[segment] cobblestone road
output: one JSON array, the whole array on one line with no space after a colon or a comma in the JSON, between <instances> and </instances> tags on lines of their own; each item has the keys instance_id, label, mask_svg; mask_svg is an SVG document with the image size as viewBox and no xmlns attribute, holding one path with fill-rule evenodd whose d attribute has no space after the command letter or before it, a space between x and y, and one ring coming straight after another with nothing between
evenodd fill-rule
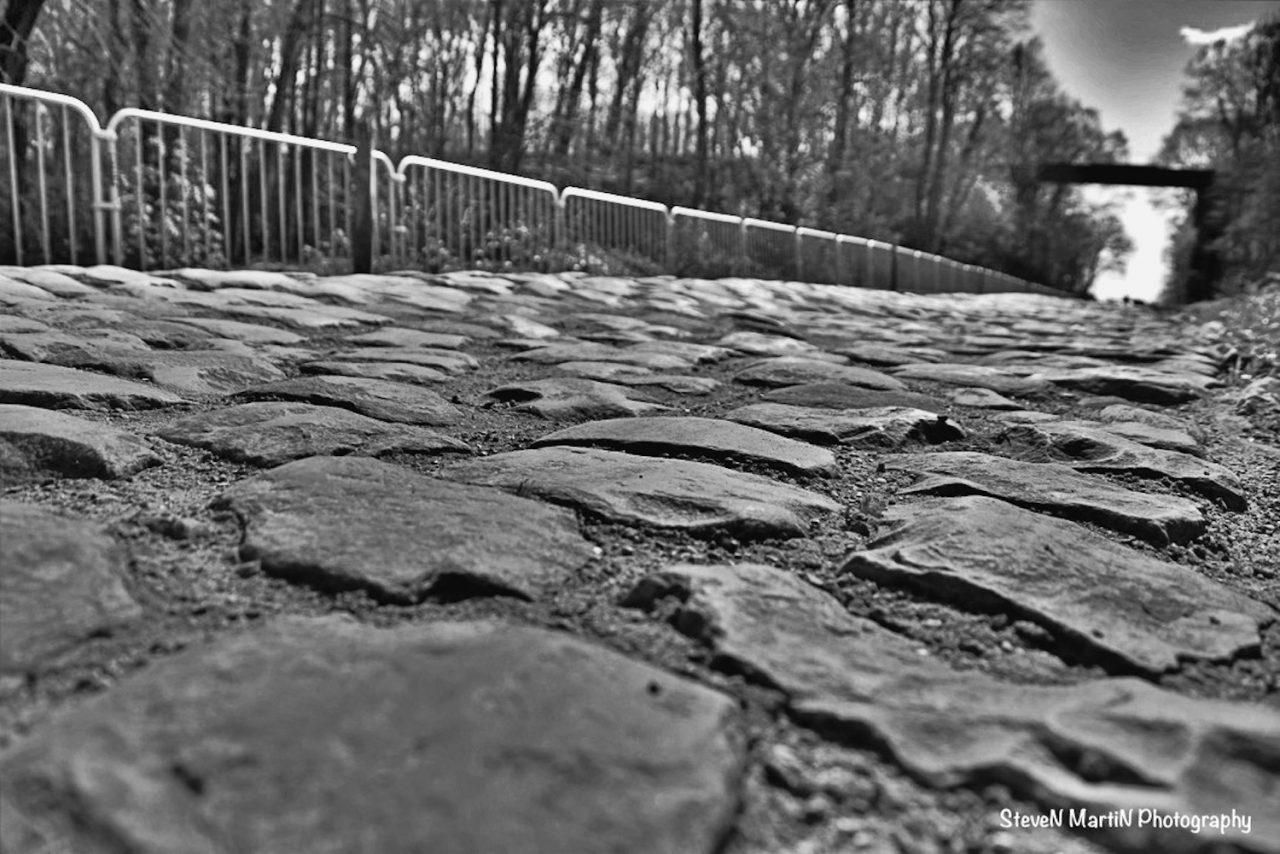
<instances>
[{"instance_id":1,"label":"cobblestone road","mask_svg":"<svg viewBox=\"0 0 1280 854\"><path fill-rule=\"evenodd\" d=\"M182 270L159 274L62 266L0 270L0 851L252 852L1280 851L1280 564L1277 437L1252 433L1239 393L1222 385L1231 354L1204 329L1139 309L1020 295L911 295L781 282L474 273L320 277L301 273ZM1264 386L1247 403L1275 404Z\"/></svg>"}]
</instances>

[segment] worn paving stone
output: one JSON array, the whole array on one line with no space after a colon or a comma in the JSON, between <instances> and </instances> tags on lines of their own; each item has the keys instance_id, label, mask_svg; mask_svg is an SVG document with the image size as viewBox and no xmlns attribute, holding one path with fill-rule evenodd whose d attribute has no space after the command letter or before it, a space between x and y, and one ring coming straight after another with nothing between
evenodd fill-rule
<instances>
[{"instance_id":1,"label":"worn paving stone","mask_svg":"<svg viewBox=\"0 0 1280 854\"><path fill-rule=\"evenodd\" d=\"M705 395L720 387L720 383L712 378L655 373L648 369L619 363L597 362L565 362L555 366L557 370L582 378L636 387L653 386L679 394Z\"/></svg>"},{"instance_id":2,"label":"worn paving stone","mask_svg":"<svg viewBox=\"0 0 1280 854\"><path fill-rule=\"evenodd\" d=\"M1116 543L1074 523L1029 511L993 498L970 496L920 501L892 506L881 519L892 528L846 560L841 571L955 603L1033 621L1052 631L1063 648L1086 659L1097 658L1126 670L1153 674L1173 670L1188 660L1224 661L1260 649L1260 628L1277 619L1271 609L1181 566L1161 561Z\"/></svg>"},{"instance_id":3,"label":"worn paving stone","mask_svg":"<svg viewBox=\"0 0 1280 854\"><path fill-rule=\"evenodd\" d=\"M1128 421L1124 420L1090 421L1071 422L1079 423L1089 427L1103 430L1134 442L1154 448L1199 456L1204 456L1204 447L1185 429L1158 426L1147 421Z\"/></svg>"},{"instance_id":4,"label":"worn paving stone","mask_svg":"<svg viewBox=\"0 0 1280 854\"><path fill-rule=\"evenodd\" d=\"M0 358L0 403L22 404L47 408L114 409L130 410L155 408L186 402L183 398L160 388L92 372L52 365Z\"/></svg>"},{"instance_id":5,"label":"worn paving stone","mask_svg":"<svg viewBox=\"0 0 1280 854\"><path fill-rule=\"evenodd\" d=\"M1191 541L1205 531L1205 519L1195 504L1181 497L1143 493L1118 487L1097 476L1078 472L1067 465L1052 463L1029 463L977 452L956 451L899 455L885 459L886 468L910 472L922 478L901 494L980 495L999 498L1021 506L1079 520L1091 521L1114 530L1133 534L1158 545Z\"/></svg>"},{"instance_id":6,"label":"worn paving stone","mask_svg":"<svg viewBox=\"0 0 1280 854\"><path fill-rule=\"evenodd\" d=\"M0 499L0 676L34 672L89 638L106 634L140 617L143 611L122 584L127 562L123 550L93 523L59 515L37 506Z\"/></svg>"},{"instance_id":7,"label":"worn paving stone","mask_svg":"<svg viewBox=\"0 0 1280 854\"><path fill-rule=\"evenodd\" d=\"M562 632L482 622L371 627L334 617L284 619L169 658L51 724L0 759L9 838L26 840L14 852L59 849L96 854L121 851L190 852L395 852L564 851L711 852L722 850L738 808L746 749L733 699Z\"/></svg>"},{"instance_id":8,"label":"worn paving stone","mask_svg":"<svg viewBox=\"0 0 1280 854\"><path fill-rule=\"evenodd\" d=\"M430 332L397 327L385 327L376 331L353 336L345 340L351 343L366 346L397 347L402 348L420 347L455 350L469 342L468 336L439 332Z\"/></svg>"},{"instance_id":9,"label":"worn paving stone","mask_svg":"<svg viewBox=\"0 0 1280 854\"><path fill-rule=\"evenodd\" d=\"M874 343L862 343L835 348L833 352L858 362L878 367L894 367L924 362L939 361L947 355L941 351L932 351L926 348L906 348Z\"/></svg>"},{"instance_id":10,"label":"worn paving stone","mask_svg":"<svg viewBox=\"0 0 1280 854\"><path fill-rule=\"evenodd\" d=\"M1187 454L1151 447L1128 439L1109 430L1082 422L1057 420L1042 423L1016 425L1007 429L999 438L1007 443L1031 447L1047 446L1069 458L1068 464L1080 471L1099 472L1126 472L1148 477L1165 477L1179 482L1207 497L1220 501L1229 509L1240 511L1247 509L1247 502L1238 478L1223 466Z\"/></svg>"},{"instance_id":11,"label":"worn paving stone","mask_svg":"<svg viewBox=\"0 0 1280 854\"><path fill-rule=\"evenodd\" d=\"M478 363L472 356L452 350L412 347L372 346L357 348L330 354L326 358L331 361L368 362L391 362L417 365L442 371L448 374L454 374L478 368Z\"/></svg>"},{"instance_id":12,"label":"worn paving stone","mask_svg":"<svg viewBox=\"0 0 1280 854\"><path fill-rule=\"evenodd\" d=\"M301 371L308 374L335 375L366 378L391 382L400 382L427 385L446 381L450 377L445 372L434 368L400 362L349 362L333 360L318 360L303 363L299 366Z\"/></svg>"},{"instance_id":13,"label":"worn paving stone","mask_svg":"<svg viewBox=\"0 0 1280 854\"><path fill-rule=\"evenodd\" d=\"M803 536L808 532L810 519L839 509L839 505L822 495L759 476L700 462L659 459L594 448L550 447L503 453L446 467L439 476L471 483L498 487L572 506L608 520L625 524L702 533L723 531L742 538L757 539Z\"/></svg>"},{"instance_id":14,"label":"worn paving stone","mask_svg":"<svg viewBox=\"0 0 1280 854\"><path fill-rule=\"evenodd\" d=\"M781 357L793 356L844 361L838 357L823 353L817 346L799 339L780 335L773 335L755 331L743 330L725 335L716 343L721 347L752 355Z\"/></svg>"},{"instance_id":15,"label":"worn paving stone","mask_svg":"<svg viewBox=\"0 0 1280 854\"><path fill-rule=\"evenodd\" d=\"M182 418L156 431L156 435L171 442L202 448L230 461L270 466L313 455L354 454L373 456L396 452L437 454L442 453L467 453L470 449L460 441L420 427L384 422L340 408L299 402L265 401L246 403Z\"/></svg>"},{"instance_id":16,"label":"worn paving stone","mask_svg":"<svg viewBox=\"0 0 1280 854\"><path fill-rule=\"evenodd\" d=\"M661 600L672 601L671 624L708 647L718 667L784 692L791 717L830 736L876 746L914 777L933 787L986 786L996 779L1019 796L1048 808L1076 808L1099 814L1116 809L1154 809L1164 814L1215 815L1235 809L1253 818L1250 835L1236 829L1200 835L1178 827L1136 826L1104 827L1096 834L1122 851L1209 852L1215 844L1233 844L1250 851L1274 851L1280 836L1280 815L1272 807L1279 778L1274 758L1280 741L1280 718L1266 706L1195 699L1159 689L1137 678L1102 679L1071 686L1014 685L975 671L958 671L917 652L917 644L870 621L849 615L832 596L779 569L753 564L705 566L677 565L645 578L623 602L648 609Z\"/></svg>"},{"instance_id":17,"label":"worn paving stone","mask_svg":"<svg viewBox=\"0 0 1280 854\"><path fill-rule=\"evenodd\" d=\"M249 386L285 378L285 373L268 360L258 356L212 350L174 350L170 351L152 351L148 353L110 359L103 362L101 367L116 374L133 379L147 379L159 386L183 394L204 395L233 393Z\"/></svg>"},{"instance_id":18,"label":"worn paving stone","mask_svg":"<svg viewBox=\"0 0 1280 854\"><path fill-rule=\"evenodd\" d=\"M514 404L517 410L531 412L550 420L586 420L635 416L650 412L665 411L669 408L653 402L641 394L623 385L576 378L549 378L513 382L486 392L486 397L498 402Z\"/></svg>"},{"instance_id":19,"label":"worn paving stone","mask_svg":"<svg viewBox=\"0 0 1280 854\"><path fill-rule=\"evenodd\" d=\"M270 344L290 346L305 342L306 338L294 332L263 325L224 319L200 318L184 318L175 319L177 322L204 330L219 337L243 342L252 345L265 345Z\"/></svg>"},{"instance_id":20,"label":"worn paving stone","mask_svg":"<svg viewBox=\"0 0 1280 854\"><path fill-rule=\"evenodd\" d=\"M272 400L291 400L346 409L380 420L412 424L443 425L454 423L462 416L459 410L434 391L415 385L358 377L315 375L282 380L242 390L233 396L237 400L253 401Z\"/></svg>"},{"instance_id":21,"label":"worn paving stone","mask_svg":"<svg viewBox=\"0 0 1280 854\"><path fill-rule=\"evenodd\" d=\"M774 433L726 420L698 417L657 417L621 418L590 422L569 427L542 437L532 443L533 447L558 446L586 446L612 449L647 455L694 454L732 462L747 462L802 475L833 475L836 470L836 458L830 451L807 443L780 437Z\"/></svg>"},{"instance_id":22,"label":"worn paving stone","mask_svg":"<svg viewBox=\"0 0 1280 854\"><path fill-rule=\"evenodd\" d=\"M653 370L676 371L688 370L693 367L693 361L683 357L639 348L635 345L624 347L616 347L588 342L564 342L550 344L514 354L510 358L514 361L522 361L537 364L555 364L563 362L614 362L648 368Z\"/></svg>"},{"instance_id":23,"label":"worn paving stone","mask_svg":"<svg viewBox=\"0 0 1280 854\"><path fill-rule=\"evenodd\" d=\"M55 296L63 298L73 298L98 293L93 287L81 283L66 274L49 269L37 267L23 267L3 266L0 271L4 275L37 287Z\"/></svg>"},{"instance_id":24,"label":"worn paving stone","mask_svg":"<svg viewBox=\"0 0 1280 854\"><path fill-rule=\"evenodd\" d=\"M572 512L498 490L426 477L403 467L362 457L328 457L316 456L283 465L235 484L218 499L217 506L231 508L246 526L240 552L244 560L259 560L265 573L324 588L366 590L379 599L413 603L434 595L508 595L531 599L562 584L571 572L592 558L592 545L581 537Z\"/></svg>"},{"instance_id":25,"label":"worn paving stone","mask_svg":"<svg viewBox=\"0 0 1280 854\"><path fill-rule=\"evenodd\" d=\"M338 329L385 325L392 323L389 317L351 308L318 304L307 307L276 305L248 305L227 300L220 310L234 316L274 321L292 329L307 330Z\"/></svg>"},{"instance_id":26,"label":"worn paving stone","mask_svg":"<svg viewBox=\"0 0 1280 854\"><path fill-rule=\"evenodd\" d=\"M888 391L906 391L906 386L899 380L874 370L813 359L797 357L778 357L755 363L735 375L734 379L740 383L773 387L820 383L836 383Z\"/></svg>"},{"instance_id":27,"label":"worn paving stone","mask_svg":"<svg viewBox=\"0 0 1280 854\"><path fill-rule=\"evenodd\" d=\"M791 386L769 390L760 395L762 400L791 405L835 409L860 409L890 407L910 407L940 414L949 408L947 403L931 396L907 391L885 391L858 387L836 382L824 382Z\"/></svg>"},{"instance_id":28,"label":"worn paving stone","mask_svg":"<svg viewBox=\"0 0 1280 854\"><path fill-rule=\"evenodd\" d=\"M57 411L14 404L0 404L0 487L27 480L57 477L114 479L130 476L161 461L144 440L126 431Z\"/></svg>"},{"instance_id":29,"label":"worn paving stone","mask_svg":"<svg viewBox=\"0 0 1280 854\"><path fill-rule=\"evenodd\" d=\"M54 301L58 298L44 289L23 282L12 279L0 273L0 302L7 303L18 303L30 301Z\"/></svg>"},{"instance_id":30,"label":"worn paving stone","mask_svg":"<svg viewBox=\"0 0 1280 854\"><path fill-rule=\"evenodd\" d=\"M956 389L948 395L951 401L957 405L996 410L1022 410L1023 405L987 388L973 387Z\"/></svg>"},{"instance_id":31,"label":"worn paving stone","mask_svg":"<svg viewBox=\"0 0 1280 854\"><path fill-rule=\"evenodd\" d=\"M23 333L7 333L0 336L0 349L8 355L29 361L83 368L101 367L108 362L123 355L148 354L152 351L144 340L133 334L113 329L97 328L65 332L58 330Z\"/></svg>"},{"instance_id":32,"label":"worn paving stone","mask_svg":"<svg viewBox=\"0 0 1280 854\"><path fill-rule=\"evenodd\" d=\"M1055 385L1099 395L1111 395L1139 403L1176 404L1191 400L1203 394L1215 383L1209 378L1191 373L1169 373L1141 366L1118 365L1114 366L1067 370L1045 370L1041 377Z\"/></svg>"},{"instance_id":33,"label":"worn paving stone","mask_svg":"<svg viewBox=\"0 0 1280 854\"><path fill-rule=\"evenodd\" d=\"M775 403L759 403L737 408L724 415L726 419L784 435L826 444L837 444L860 448L898 448L910 441L916 441L933 444L966 438L963 429L947 416L908 407L888 407L842 410L797 406Z\"/></svg>"},{"instance_id":34,"label":"worn paving stone","mask_svg":"<svg viewBox=\"0 0 1280 854\"><path fill-rule=\"evenodd\" d=\"M989 389L1000 394L1032 395L1041 393L1050 388L1048 383L1034 375L1026 376L1019 373L988 366L954 363L920 363L893 368L892 372L895 377L917 380L924 380L946 384Z\"/></svg>"}]
</instances>

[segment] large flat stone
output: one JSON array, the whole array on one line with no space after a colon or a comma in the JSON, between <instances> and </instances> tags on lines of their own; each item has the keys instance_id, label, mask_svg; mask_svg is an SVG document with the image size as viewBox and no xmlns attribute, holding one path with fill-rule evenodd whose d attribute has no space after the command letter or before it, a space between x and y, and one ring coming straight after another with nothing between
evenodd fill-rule
<instances>
[{"instance_id":1,"label":"large flat stone","mask_svg":"<svg viewBox=\"0 0 1280 854\"><path fill-rule=\"evenodd\" d=\"M835 409L859 409L889 407L908 407L936 413L944 412L949 408L947 403L928 395L906 391L887 391L863 388L836 382L824 382L798 385L773 389L762 394L761 398L766 401L799 406Z\"/></svg>"},{"instance_id":2,"label":"large flat stone","mask_svg":"<svg viewBox=\"0 0 1280 854\"><path fill-rule=\"evenodd\" d=\"M263 466L271 466L312 455L353 454L372 456L395 452L432 454L470 451L462 442L420 427L382 422L344 409L298 402L268 402L245 403L180 419L156 431L156 435L171 442L203 448L225 459Z\"/></svg>"},{"instance_id":3,"label":"large flat stone","mask_svg":"<svg viewBox=\"0 0 1280 854\"><path fill-rule=\"evenodd\" d=\"M921 363L897 367L891 371L895 377L917 380L924 380L957 386L983 388L1002 394L1032 395L1043 392L1050 387L1047 382L1035 376L1028 376L994 367L957 363Z\"/></svg>"},{"instance_id":4,"label":"large flat stone","mask_svg":"<svg viewBox=\"0 0 1280 854\"><path fill-rule=\"evenodd\" d=\"M636 416L649 412L665 411L669 408L653 402L641 393L636 392L625 386L585 379L553 377L553 378L513 382L486 392L486 397L498 402L514 404L516 410L531 412L548 419L566 421Z\"/></svg>"},{"instance_id":5,"label":"large flat stone","mask_svg":"<svg viewBox=\"0 0 1280 854\"><path fill-rule=\"evenodd\" d=\"M995 780L1043 808L1079 808L1098 815L1121 808L1198 816L1237 812L1251 817L1250 834L1234 827L1197 834L1180 827L1144 825L1103 826L1093 835L1119 850L1208 853L1225 843L1249 851L1280 851L1280 814L1273 808L1280 777L1275 758L1280 747L1280 716L1265 706L1193 699L1154 687L1136 678L1104 679L1068 686L1040 686L1005 683L979 671L956 671L932 657L920 655L914 642L846 612L834 598L791 573L765 566L745 564L733 566L674 566L641 581L624 603L649 609L664 599L673 626L706 646L716 667L782 691L792 718L827 735L876 748L918 780L935 787L986 786Z\"/></svg>"},{"instance_id":6,"label":"large flat stone","mask_svg":"<svg viewBox=\"0 0 1280 854\"><path fill-rule=\"evenodd\" d=\"M330 361L363 362L391 362L418 365L454 374L477 368L479 363L469 355L454 350L421 347L369 346L342 351L328 356Z\"/></svg>"},{"instance_id":7,"label":"large flat stone","mask_svg":"<svg viewBox=\"0 0 1280 854\"><path fill-rule=\"evenodd\" d=\"M242 400L295 400L319 405L340 407L380 420L413 424L442 425L456 422L461 413L437 393L419 386L367 378L318 375L282 380L253 387L237 393L235 397Z\"/></svg>"},{"instance_id":8,"label":"large flat stone","mask_svg":"<svg viewBox=\"0 0 1280 854\"><path fill-rule=\"evenodd\" d=\"M403 348L420 347L455 350L468 342L469 338L463 335L395 327L385 327L376 331L350 337L346 341L364 346L374 346Z\"/></svg>"},{"instance_id":9,"label":"large flat stone","mask_svg":"<svg viewBox=\"0 0 1280 854\"><path fill-rule=\"evenodd\" d=\"M1210 378L1194 373L1171 373L1140 366L1123 365L1062 370L1046 370L1042 375L1045 380L1063 387L1099 395L1111 395L1132 401L1162 404L1178 404L1198 397L1214 384Z\"/></svg>"},{"instance_id":10,"label":"large flat stone","mask_svg":"<svg viewBox=\"0 0 1280 854\"><path fill-rule=\"evenodd\" d=\"M744 330L731 333L721 338L717 343L721 347L732 349L749 355L772 356L782 357L789 356L797 356L809 358L824 358L839 359L823 352L815 345L800 339L779 335L774 335L748 330Z\"/></svg>"},{"instance_id":11,"label":"large flat stone","mask_svg":"<svg viewBox=\"0 0 1280 854\"><path fill-rule=\"evenodd\" d=\"M306 307L299 307L276 305L246 305L228 301L220 307L223 312L234 316L274 321L292 329L307 330L356 328L365 326L390 324L390 319L384 316L346 307L330 306L317 303ZM220 293L230 294L234 289L226 289Z\"/></svg>"},{"instance_id":12,"label":"large flat stone","mask_svg":"<svg viewBox=\"0 0 1280 854\"><path fill-rule=\"evenodd\" d=\"M797 357L779 357L762 361L752 365L735 375L734 379L740 383L773 387L832 382L874 389L894 391L906 391L906 386L898 379L870 369L834 363L817 359Z\"/></svg>"},{"instance_id":13,"label":"large flat stone","mask_svg":"<svg viewBox=\"0 0 1280 854\"><path fill-rule=\"evenodd\" d=\"M826 444L838 444L860 448L876 448L897 449L911 440L932 444L965 438L964 431L946 416L908 407L889 407L841 410L796 406L777 403L758 403L738 408L726 414L725 418L783 435Z\"/></svg>"},{"instance_id":14,"label":"large flat stone","mask_svg":"<svg viewBox=\"0 0 1280 854\"><path fill-rule=\"evenodd\" d=\"M921 479L902 494L981 495L999 498L1018 505L1074 519L1089 521L1143 538L1158 545L1192 540L1205 530L1205 519L1194 503L1180 497L1142 493L1115 486L1105 480L1056 463L1028 463L982 453L959 451L909 454L886 458L887 468L915 473Z\"/></svg>"},{"instance_id":15,"label":"large flat stone","mask_svg":"<svg viewBox=\"0 0 1280 854\"><path fill-rule=\"evenodd\" d=\"M304 373L343 376L425 385L446 381L449 377L443 370L410 363L374 361L362 362L353 362L334 360L318 360L302 364L300 368Z\"/></svg>"},{"instance_id":16,"label":"large flat stone","mask_svg":"<svg viewBox=\"0 0 1280 854\"><path fill-rule=\"evenodd\" d=\"M573 361L613 362L638 366L656 370L689 370L694 362L683 357L640 348L636 346L618 347L588 342L565 342L550 344L515 354L509 358L515 361L522 361L540 364L554 364Z\"/></svg>"},{"instance_id":17,"label":"large flat stone","mask_svg":"<svg viewBox=\"0 0 1280 854\"><path fill-rule=\"evenodd\" d=\"M639 417L595 421L566 428L540 438L533 443L533 447L568 445L608 448L649 455L688 454L710 457L719 460L752 463L804 475L830 475L836 471L836 459L830 451L810 444L780 437L773 433L725 420L696 417Z\"/></svg>"},{"instance_id":18,"label":"large flat stone","mask_svg":"<svg viewBox=\"0 0 1280 854\"><path fill-rule=\"evenodd\" d=\"M1229 509L1241 511L1248 507L1240 483L1234 474L1222 466L1187 454L1147 446L1123 437L1109 429L1073 421L1050 421L1036 424L1022 424L1009 427L1002 436L1003 441L1028 446L1048 446L1069 458L1073 467L1081 471L1100 472L1126 472L1149 477L1165 477L1182 483L1203 495L1220 501Z\"/></svg>"},{"instance_id":19,"label":"large flat stone","mask_svg":"<svg viewBox=\"0 0 1280 854\"><path fill-rule=\"evenodd\" d=\"M122 584L127 562L123 550L92 522L68 518L37 506L0 500L0 674L32 672L91 637L106 634L141 616L141 609Z\"/></svg>"},{"instance_id":20,"label":"large flat stone","mask_svg":"<svg viewBox=\"0 0 1280 854\"><path fill-rule=\"evenodd\" d=\"M1125 670L1152 674L1176 669L1186 660L1222 661L1260 648L1260 627L1276 619L1269 608L1177 564L1166 563L1116 543L1074 523L1035 513L993 498L971 496L921 501L892 506L882 518L892 528L845 561L842 570L883 584L904 587L931 597L1038 622L1053 633L1060 647L1085 659L1096 658Z\"/></svg>"},{"instance_id":21,"label":"large flat stone","mask_svg":"<svg viewBox=\"0 0 1280 854\"><path fill-rule=\"evenodd\" d=\"M270 854L277 852L515 852L623 851L711 853L722 850L737 812L747 744L740 736L735 701L716 692L595 645L548 630L483 623L437 623L381 629L329 618L289 618L155 663L141 674L50 724L0 759L7 839L27 839L13 852L57 849L96 854L123 851Z\"/></svg>"},{"instance_id":22,"label":"large flat stone","mask_svg":"<svg viewBox=\"0 0 1280 854\"><path fill-rule=\"evenodd\" d=\"M232 486L217 502L235 511L245 525L241 557L260 560L264 572L328 589L362 588L383 600L415 602L434 594L501 594L533 599L540 591L553 590L592 556L591 545L579 535L573 513L498 490L426 477L400 466L360 457L311 457L275 468Z\"/></svg>"},{"instance_id":23,"label":"large flat stone","mask_svg":"<svg viewBox=\"0 0 1280 854\"><path fill-rule=\"evenodd\" d=\"M222 338L240 341L252 345L266 345L271 344L287 346L303 343L307 339L296 333L264 325L224 319L198 318L180 318L177 322L198 328Z\"/></svg>"},{"instance_id":24,"label":"large flat stone","mask_svg":"<svg viewBox=\"0 0 1280 854\"><path fill-rule=\"evenodd\" d=\"M51 365L4 359L0 359L0 402L53 408L120 409L129 410L155 408L185 402L181 397L156 387L91 372Z\"/></svg>"},{"instance_id":25,"label":"large flat stone","mask_svg":"<svg viewBox=\"0 0 1280 854\"><path fill-rule=\"evenodd\" d=\"M720 386L719 382L711 378L660 373L654 373L648 369L620 363L596 362L566 362L556 365L557 370L577 377L628 386L639 387L652 386L679 394L701 395L710 393Z\"/></svg>"},{"instance_id":26,"label":"large flat stone","mask_svg":"<svg viewBox=\"0 0 1280 854\"><path fill-rule=\"evenodd\" d=\"M632 525L706 533L721 531L751 539L804 536L813 517L840 509L836 503L819 494L751 474L737 472L706 463L650 458L614 451L587 448L555 447L503 453L444 468L440 476L466 482L498 487L575 507L607 520Z\"/></svg>"},{"instance_id":27,"label":"large flat stone","mask_svg":"<svg viewBox=\"0 0 1280 854\"><path fill-rule=\"evenodd\" d=\"M1082 422L1088 426L1100 428L1113 434L1149 447L1199 456L1204 456L1204 450L1199 441L1187 430L1181 427L1160 426L1149 420L1127 420L1118 418L1111 420ZM1125 407L1107 407L1114 412Z\"/></svg>"},{"instance_id":28,"label":"large flat stone","mask_svg":"<svg viewBox=\"0 0 1280 854\"><path fill-rule=\"evenodd\" d=\"M7 354L26 360L79 368L99 368L122 356L151 354L151 350L143 339L131 333L113 329L92 328L68 332L53 330L40 332L8 333L0 335L0 349Z\"/></svg>"},{"instance_id":29,"label":"large flat stone","mask_svg":"<svg viewBox=\"0 0 1280 854\"><path fill-rule=\"evenodd\" d=\"M226 394L235 392L252 385L285 378L285 374L271 362L258 356L231 353L215 350L176 350L172 351L153 351L147 354L109 359L100 364L103 368L116 374L134 379L148 379L160 386L183 394Z\"/></svg>"},{"instance_id":30,"label":"large flat stone","mask_svg":"<svg viewBox=\"0 0 1280 854\"><path fill-rule=\"evenodd\" d=\"M14 404L0 404L0 486L23 480L46 477L95 478L109 479L127 477L143 469L160 463L160 459L142 439L123 430L60 412Z\"/></svg>"}]
</instances>

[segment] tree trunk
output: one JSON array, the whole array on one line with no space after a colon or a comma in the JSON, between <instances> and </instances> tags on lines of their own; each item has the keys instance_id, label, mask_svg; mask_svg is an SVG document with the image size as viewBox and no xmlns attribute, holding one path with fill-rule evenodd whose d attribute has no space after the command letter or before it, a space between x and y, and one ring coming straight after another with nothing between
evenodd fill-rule
<instances>
[{"instance_id":1,"label":"tree trunk","mask_svg":"<svg viewBox=\"0 0 1280 854\"><path fill-rule=\"evenodd\" d=\"M313 0L295 0L281 43L281 68L276 80L276 87L266 124L267 131L280 131L283 127L286 108L293 99L295 88L300 48L309 28L309 17Z\"/></svg>"},{"instance_id":2,"label":"tree trunk","mask_svg":"<svg viewBox=\"0 0 1280 854\"><path fill-rule=\"evenodd\" d=\"M28 63L28 44L44 0L9 0L0 27L0 81L14 85L23 85Z\"/></svg>"},{"instance_id":3,"label":"tree trunk","mask_svg":"<svg viewBox=\"0 0 1280 854\"><path fill-rule=\"evenodd\" d=\"M703 13L702 0L691 0L690 25L690 58L693 75L693 91L697 120L695 151L695 185L692 203L696 208L706 203L709 174L709 139L706 66L702 36L703 28Z\"/></svg>"}]
</instances>

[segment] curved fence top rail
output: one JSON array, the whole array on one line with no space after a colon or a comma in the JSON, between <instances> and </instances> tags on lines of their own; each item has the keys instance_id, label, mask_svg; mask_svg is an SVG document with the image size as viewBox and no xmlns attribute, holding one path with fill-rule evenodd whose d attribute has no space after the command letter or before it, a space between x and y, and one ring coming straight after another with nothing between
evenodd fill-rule
<instances>
[{"instance_id":1,"label":"curved fence top rail","mask_svg":"<svg viewBox=\"0 0 1280 854\"><path fill-rule=\"evenodd\" d=\"M71 109L78 113L94 133L99 134L103 133L103 129L95 113L83 102L70 96L8 84L0 83L0 94L15 96L50 104L54 104Z\"/></svg>"},{"instance_id":2,"label":"curved fence top rail","mask_svg":"<svg viewBox=\"0 0 1280 854\"><path fill-rule=\"evenodd\" d=\"M560 194L560 199L579 198L617 204L659 212L665 215L669 212L666 205L656 202L578 187L566 187Z\"/></svg>"},{"instance_id":3,"label":"curved fence top rail","mask_svg":"<svg viewBox=\"0 0 1280 854\"><path fill-rule=\"evenodd\" d=\"M722 213L712 212L680 206L671 207L670 213L673 218L680 216L710 220L735 225L741 225L742 217Z\"/></svg>"},{"instance_id":4,"label":"curved fence top rail","mask_svg":"<svg viewBox=\"0 0 1280 854\"><path fill-rule=\"evenodd\" d=\"M548 191L558 198L559 190L555 185L545 181L451 162L418 155L407 155L401 159L396 171L402 175L407 167L414 166L443 170L472 177L511 183L529 188Z\"/></svg>"},{"instance_id":5,"label":"curved fence top rail","mask_svg":"<svg viewBox=\"0 0 1280 854\"><path fill-rule=\"evenodd\" d=\"M124 108L113 115L106 126L105 133L113 135L121 124L130 119L155 122L206 131L230 134L263 141L312 148L350 155L354 155L358 150L354 145L304 137L291 134L264 130L208 120L191 118L136 108Z\"/></svg>"},{"instance_id":6,"label":"curved fence top rail","mask_svg":"<svg viewBox=\"0 0 1280 854\"><path fill-rule=\"evenodd\" d=\"M795 233L797 226L762 219L747 217L743 217L742 221L743 227L750 227Z\"/></svg>"},{"instance_id":7,"label":"curved fence top rail","mask_svg":"<svg viewBox=\"0 0 1280 854\"><path fill-rule=\"evenodd\" d=\"M801 226L796 229L797 236L802 237L813 237L822 239L835 241L840 235L834 232Z\"/></svg>"}]
</instances>

